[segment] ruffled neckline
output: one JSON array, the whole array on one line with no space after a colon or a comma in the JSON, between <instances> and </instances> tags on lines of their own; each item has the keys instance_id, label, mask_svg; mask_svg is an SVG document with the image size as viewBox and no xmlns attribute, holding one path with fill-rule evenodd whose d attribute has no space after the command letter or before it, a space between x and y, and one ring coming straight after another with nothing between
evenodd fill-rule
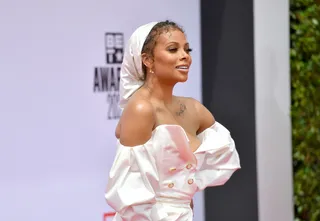
<instances>
[{"instance_id":1,"label":"ruffled neckline","mask_svg":"<svg viewBox=\"0 0 320 221\"><path fill-rule=\"evenodd\" d=\"M185 130L181 125L175 124L160 124L153 129L152 134L149 140L144 143L144 144L133 146L127 146L125 147L129 147L133 148L139 146L146 145L152 141L154 136L158 131L159 130L163 127L177 127L182 131L184 135L184 139L189 143L190 141ZM196 135L199 137L203 135L207 131L215 126L216 122L213 125L207 128L200 133ZM120 143L120 139L118 137L117 141L121 146L125 146ZM194 153L196 153L198 149L199 149L202 144L202 141L200 145Z\"/></svg>"}]
</instances>

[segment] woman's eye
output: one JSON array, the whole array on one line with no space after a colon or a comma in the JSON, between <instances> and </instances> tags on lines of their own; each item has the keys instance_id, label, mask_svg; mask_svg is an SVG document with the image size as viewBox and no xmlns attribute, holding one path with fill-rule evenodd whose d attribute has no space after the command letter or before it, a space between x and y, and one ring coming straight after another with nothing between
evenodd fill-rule
<instances>
[{"instance_id":1,"label":"woman's eye","mask_svg":"<svg viewBox=\"0 0 320 221\"><path fill-rule=\"evenodd\" d=\"M171 52L176 52L177 50L177 48L169 48L168 50Z\"/></svg>"},{"instance_id":2,"label":"woman's eye","mask_svg":"<svg viewBox=\"0 0 320 221\"><path fill-rule=\"evenodd\" d=\"M178 51L178 48L169 48L168 51L172 53L174 53ZM190 48L184 49L185 51L185 52L189 53L193 50Z\"/></svg>"}]
</instances>

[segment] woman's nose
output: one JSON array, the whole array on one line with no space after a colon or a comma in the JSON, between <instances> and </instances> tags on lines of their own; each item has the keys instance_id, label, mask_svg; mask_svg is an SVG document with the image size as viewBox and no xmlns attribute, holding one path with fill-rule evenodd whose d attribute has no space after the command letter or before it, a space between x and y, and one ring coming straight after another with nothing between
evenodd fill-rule
<instances>
[{"instance_id":1,"label":"woman's nose","mask_svg":"<svg viewBox=\"0 0 320 221\"><path fill-rule=\"evenodd\" d=\"M190 56L185 50L181 50L180 54L181 52L180 56L180 60L184 60L188 59L189 55Z\"/></svg>"}]
</instances>

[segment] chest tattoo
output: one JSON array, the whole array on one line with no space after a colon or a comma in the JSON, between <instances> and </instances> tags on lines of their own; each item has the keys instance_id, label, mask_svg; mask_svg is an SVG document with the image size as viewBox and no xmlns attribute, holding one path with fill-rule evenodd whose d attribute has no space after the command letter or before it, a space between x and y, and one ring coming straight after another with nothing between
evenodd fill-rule
<instances>
[{"instance_id":1,"label":"chest tattoo","mask_svg":"<svg viewBox=\"0 0 320 221\"><path fill-rule=\"evenodd\" d=\"M185 109L187 109L185 104L180 101L179 102L179 107L180 105L179 111L176 112L176 115L179 116L183 116L185 111L187 110Z\"/></svg>"}]
</instances>

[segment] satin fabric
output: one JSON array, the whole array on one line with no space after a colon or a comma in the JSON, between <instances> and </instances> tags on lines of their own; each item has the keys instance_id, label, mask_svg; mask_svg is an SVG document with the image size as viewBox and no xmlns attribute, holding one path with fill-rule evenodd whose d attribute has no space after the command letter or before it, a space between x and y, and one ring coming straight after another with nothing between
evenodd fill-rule
<instances>
[{"instance_id":1,"label":"satin fabric","mask_svg":"<svg viewBox=\"0 0 320 221\"><path fill-rule=\"evenodd\" d=\"M124 55L120 73L120 87L119 91L120 93L120 97L119 106L123 109L134 92L140 88L145 82L141 79L144 74L142 68L142 63L141 52L145 41L147 37L152 29L158 22L151 22L141 26L136 29L130 37L124 51Z\"/></svg>"},{"instance_id":2,"label":"satin fabric","mask_svg":"<svg viewBox=\"0 0 320 221\"><path fill-rule=\"evenodd\" d=\"M240 168L240 161L238 153L235 147L235 143L231 136L229 131L217 121L213 126L200 133L198 137L201 141L200 147L193 153L190 148L188 138L183 128L178 125L160 125L153 131L152 136L145 144L133 147L123 146L118 139L116 156L109 175L109 179L105 196L108 204L117 212L114 221L193 221L193 214L190 204L191 200L196 192L203 190L209 186L217 186L222 185L229 180L233 173Z\"/></svg>"}]
</instances>

